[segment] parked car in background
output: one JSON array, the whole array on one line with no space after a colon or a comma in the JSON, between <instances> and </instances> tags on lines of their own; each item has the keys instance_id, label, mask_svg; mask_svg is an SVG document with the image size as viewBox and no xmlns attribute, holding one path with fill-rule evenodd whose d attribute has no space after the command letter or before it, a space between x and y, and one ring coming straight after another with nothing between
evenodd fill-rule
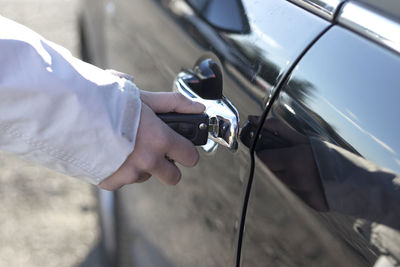
<instances>
[{"instance_id":1,"label":"parked car in background","mask_svg":"<svg viewBox=\"0 0 400 267\"><path fill-rule=\"evenodd\" d=\"M175 187L167 187L154 179L139 185L127 186L115 193L99 192L105 243L110 257L117 258L119 266L372 266L376 264L399 264L400 233L396 219L400 215L395 203L399 203L398 178L400 171L399 107L400 91L400 2L391 0L290 0L112 0L84 0L80 25L84 59L103 68L110 68L132 74L140 89L152 91L178 90L190 98L207 103L207 113L217 121L219 136L211 138L205 146L199 147L200 161L194 169L181 168L183 180Z\"/></svg>"}]
</instances>

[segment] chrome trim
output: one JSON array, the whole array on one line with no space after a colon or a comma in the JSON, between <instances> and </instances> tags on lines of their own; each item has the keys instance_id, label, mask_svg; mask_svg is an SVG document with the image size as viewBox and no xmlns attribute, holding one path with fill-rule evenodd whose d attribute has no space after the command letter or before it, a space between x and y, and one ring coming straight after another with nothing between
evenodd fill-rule
<instances>
[{"instance_id":1,"label":"chrome trim","mask_svg":"<svg viewBox=\"0 0 400 267\"><path fill-rule=\"evenodd\" d=\"M333 20L336 12L339 6L344 0L289 0L289 1L294 3L299 6L311 12L316 14L321 17L328 20Z\"/></svg>"},{"instance_id":2,"label":"chrome trim","mask_svg":"<svg viewBox=\"0 0 400 267\"><path fill-rule=\"evenodd\" d=\"M237 141L239 129L239 117L237 109L233 105L226 97L222 97L222 99L212 100L204 99L197 95L190 87L186 81L193 79L193 74L189 72L183 71L178 74L178 75L174 83L174 90L180 93L194 101L200 102L206 106L205 112L209 117L210 122L209 125L209 133L208 138L212 141L228 148L233 151L236 151L238 147L238 141ZM217 146L210 141L202 148L207 152L214 152Z\"/></svg>"},{"instance_id":3,"label":"chrome trim","mask_svg":"<svg viewBox=\"0 0 400 267\"><path fill-rule=\"evenodd\" d=\"M339 15L338 20L339 24L364 36L374 41L399 53L400 53L400 23L382 15L359 3L350 2L345 4Z\"/></svg>"}]
</instances>

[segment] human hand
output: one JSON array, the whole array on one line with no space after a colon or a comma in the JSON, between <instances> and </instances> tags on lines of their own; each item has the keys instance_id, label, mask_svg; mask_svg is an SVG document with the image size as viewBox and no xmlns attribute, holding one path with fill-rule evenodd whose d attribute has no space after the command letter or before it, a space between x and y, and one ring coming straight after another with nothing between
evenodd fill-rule
<instances>
[{"instance_id":1,"label":"human hand","mask_svg":"<svg viewBox=\"0 0 400 267\"><path fill-rule=\"evenodd\" d=\"M276 118L270 118L264 123L262 131L268 131L284 141L287 145L284 147L275 148L277 147L270 148L266 147L257 149L257 155L280 180L287 186L307 204L311 207L319 211L328 211L328 205L326 201L319 174L308 138L294 130ZM257 119L255 118L249 118L250 121Z\"/></svg>"},{"instance_id":2,"label":"human hand","mask_svg":"<svg viewBox=\"0 0 400 267\"><path fill-rule=\"evenodd\" d=\"M138 183L146 181L153 175L166 184L170 185L174 185L178 183L181 177L181 173L174 162L180 163L184 166L189 167L195 166L199 158L198 152L192 143L188 140L175 132L159 119L154 113L178 112L179 113L202 113L205 108L202 104L193 102L182 95L178 93L154 93L141 91L142 107L140 121L134 150L128 157L121 167L112 175L100 183L99 187L106 190L115 190L127 184Z\"/></svg>"}]
</instances>

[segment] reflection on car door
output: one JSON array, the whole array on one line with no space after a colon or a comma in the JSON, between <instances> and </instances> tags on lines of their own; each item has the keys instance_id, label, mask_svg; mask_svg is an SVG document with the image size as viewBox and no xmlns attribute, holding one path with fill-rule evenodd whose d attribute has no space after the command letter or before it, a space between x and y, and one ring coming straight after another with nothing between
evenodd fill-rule
<instances>
[{"instance_id":1,"label":"reflection on car door","mask_svg":"<svg viewBox=\"0 0 400 267\"><path fill-rule=\"evenodd\" d=\"M340 26L334 26L321 37L304 56L283 86L265 122L258 145L253 189L249 203L242 254L244 266L372 266L381 252L395 261L399 256L398 250L399 234L399 216L397 206L400 197L398 191L398 178L400 170L398 154L400 147L397 122L400 114L397 102L400 96L398 85L400 81L397 71L400 65L399 53L364 38L351 31ZM285 140L276 145L264 139L271 135ZM315 177L322 183L311 184ZM322 198L318 193L323 192ZM326 213L328 207L331 212Z\"/></svg>"},{"instance_id":2,"label":"reflection on car door","mask_svg":"<svg viewBox=\"0 0 400 267\"><path fill-rule=\"evenodd\" d=\"M286 1L274 0L262 2L251 0L242 1L245 14L249 21L250 32L232 33L217 30L198 17L185 1L163 1L115 0L105 23L104 30L107 37L108 67L134 74L136 83L141 89L155 91L169 89L181 68L190 69L200 56L209 55L219 61L224 71L224 94L238 110L242 127L250 115L261 115L265 108L264 104L270 97L286 72L308 45L328 27L329 23ZM220 146L211 154L199 148L201 158L199 164L193 169L182 168L183 178L177 187L167 188L155 179L140 185L123 188L118 194L121 214L120 223L123 227L123 235L126 240L122 249L127 265L146 266L235 266L244 195L252 169L251 156L247 147L240 143L237 151L232 151Z\"/></svg>"}]
</instances>

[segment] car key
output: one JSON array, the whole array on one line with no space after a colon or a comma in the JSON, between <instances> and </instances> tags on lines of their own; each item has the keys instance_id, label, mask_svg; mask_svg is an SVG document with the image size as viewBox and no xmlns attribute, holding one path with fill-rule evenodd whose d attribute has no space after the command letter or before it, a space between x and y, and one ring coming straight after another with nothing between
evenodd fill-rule
<instances>
[{"instance_id":1,"label":"car key","mask_svg":"<svg viewBox=\"0 0 400 267\"><path fill-rule=\"evenodd\" d=\"M209 119L208 115L204 113L200 114L194 114L172 113L164 113L162 114L157 114L158 117L170 127L175 131L191 141L194 145L198 146L205 145L208 139L209 125Z\"/></svg>"}]
</instances>

